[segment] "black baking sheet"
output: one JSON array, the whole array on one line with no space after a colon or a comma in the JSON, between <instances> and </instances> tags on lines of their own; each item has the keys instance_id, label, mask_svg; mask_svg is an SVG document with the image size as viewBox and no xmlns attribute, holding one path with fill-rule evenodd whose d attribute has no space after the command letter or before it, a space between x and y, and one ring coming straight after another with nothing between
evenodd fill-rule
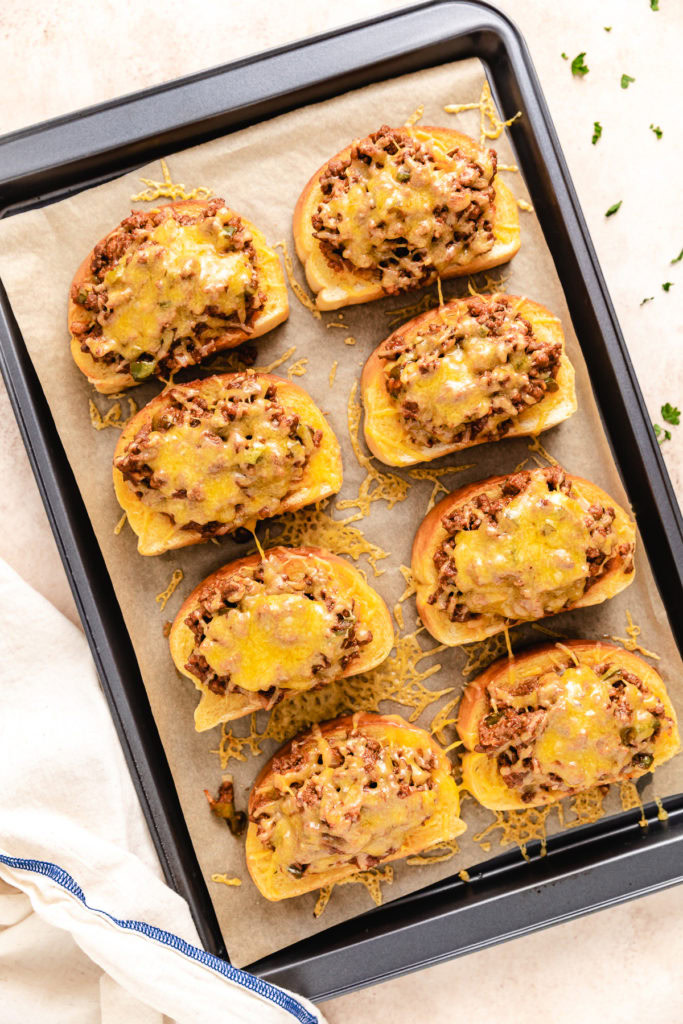
<instances>
[{"instance_id":1,"label":"black baking sheet","mask_svg":"<svg viewBox=\"0 0 683 1024\"><path fill-rule=\"evenodd\" d=\"M534 206L553 256L589 370L605 428L641 529L655 578L666 606L679 614L670 623L682 651L683 529L678 508L531 62L521 37L507 19L486 4L452 1L421 5L30 128L0 139L0 206L2 217L61 198L153 159L309 103L389 77L473 55L484 61L503 117L524 112L509 130ZM271 955L250 968L260 975L320 1000L680 881L683 876L683 796L665 799L669 820L660 823L652 806L645 809L649 825L644 830L635 811L551 838L545 859L533 853L530 864L513 852L494 858L466 884L451 878ZM224 948L206 886L202 879L122 617L100 552L37 379L4 293L0 291L0 357L7 386L131 771L168 880L188 899L204 945L223 956Z\"/></svg>"}]
</instances>

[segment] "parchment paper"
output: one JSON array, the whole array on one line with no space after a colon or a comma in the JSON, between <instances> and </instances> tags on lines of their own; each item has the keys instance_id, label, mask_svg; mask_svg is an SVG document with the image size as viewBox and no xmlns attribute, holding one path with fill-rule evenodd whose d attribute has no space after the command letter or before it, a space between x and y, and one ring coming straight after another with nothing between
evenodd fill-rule
<instances>
[{"instance_id":1,"label":"parchment paper","mask_svg":"<svg viewBox=\"0 0 683 1024\"><path fill-rule=\"evenodd\" d=\"M111 484L111 461L117 430L93 431L87 407L91 397L104 413L113 402L96 395L71 360L66 327L67 297L72 276L85 254L135 206L130 197L141 190L140 176L161 179L158 163L104 185L0 223L0 272L104 554L132 641L199 861L209 887L231 959L240 966L366 910L372 905L362 885L337 888L323 917L314 920L315 893L274 905L264 900L248 878L242 846L208 810L202 789L216 790L222 774L216 753L220 730L196 734L192 716L198 695L190 682L175 672L162 631L164 620L173 618L186 594L206 575L244 552L245 546L226 539L153 558L139 556L131 529L113 535L120 513ZM391 80L283 116L168 158L173 181L208 186L263 230L271 243L286 237L291 251L291 216L298 195L312 173L351 139L368 133L383 123L399 125L422 103L425 124L449 124L478 137L478 112L449 116L442 106L478 100L483 78L482 65L474 59ZM389 333L387 311L419 301L419 292L343 311L348 330L327 329L325 324L340 317L330 312L317 321L292 295L289 321L258 342L258 364L268 363L294 345L293 359L308 357L307 373L298 380L325 412L343 447L345 479L341 497L354 497L364 476L348 444L347 399L368 354ZM623 504L628 504L603 432L586 371L550 255L534 214L521 213L522 248L503 272L509 277L501 289L541 301L562 319L570 357L576 369L579 410L569 421L541 436L545 446L570 471L595 481ZM568 636L596 639L625 634L627 608L642 628L642 643L661 654L660 668L680 713L683 708L682 666L641 543L636 554L636 582L620 595L598 607L559 615L544 624ZM391 551L380 577L370 579L392 608L405 587L397 566L409 563L413 534L425 512L432 482L413 482L406 500L390 511L382 500L359 525L370 540ZM481 862L499 851L494 833L488 855L471 838L493 818L469 799L462 806L469 831L460 839L460 853L448 862L427 867L395 866L396 880L384 889L385 899L394 898ZM529 455L525 439L477 447L429 465L477 465L446 480L451 488L512 468ZM428 682L433 689L462 685L463 650L440 654L441 671ZM232 763L238 807L245 807L249 788L265 757ZM657 770L656 793L666 795L683 790L683 757ZM163 613L154 601L179 566L185 577ZM160 390L158 381L128 392L140 406ZM242 877L242 887L229 888L209 881L212 872ZM468 284L463 280L444 283L445 298L465 295ZM507 140L494 142L502 163L516 162ZM503 175L518 196L528 199L519 173ZM415 624L412 598L403 604L407 629ZM440 703L428 707L419 723L428 726ZM527 628L518 635L525 641L547 639ZM339 363L333 388L328 381L333 361ZM612 795L605 806L613 813L621 807ZM349 334L358 339L355 347L343 344ZM405 708L391 704L386 710L407 713Z\"/></svg>"}]
</instances>

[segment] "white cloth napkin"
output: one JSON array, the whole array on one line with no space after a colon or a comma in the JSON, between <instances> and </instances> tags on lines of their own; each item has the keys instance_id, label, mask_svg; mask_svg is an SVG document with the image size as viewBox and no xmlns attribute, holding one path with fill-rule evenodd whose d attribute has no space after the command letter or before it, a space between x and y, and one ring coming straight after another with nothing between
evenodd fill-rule
<instances>
[{"instance_id":1,"label":"white cloth napkin","mask_svg":"<svg viewBox=\"0 0 683 1024\"><path fill-rule=\"evenodd\" d=\"M4 1024L121 1024L160 1024L168 1020L184 1024L294 1024L324 1024L324 1019L310 1002L235 969L200 948L187 903L165 885L83 634L0 560L0 1018Z\"/></svg>"}]
</instances>

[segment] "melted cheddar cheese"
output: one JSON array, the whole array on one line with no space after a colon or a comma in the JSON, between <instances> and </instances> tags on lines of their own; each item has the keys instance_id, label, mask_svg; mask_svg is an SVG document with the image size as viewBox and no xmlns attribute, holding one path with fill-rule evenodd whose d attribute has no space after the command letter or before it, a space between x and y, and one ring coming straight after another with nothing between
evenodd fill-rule
<instances>
[{"instance_id":1,"label":"melted cheddar cheese","mask_svg":"<svg viewBox=\"0 0 683 1024\"><path fill-rule=\"evenodd\" d=\"M381 275L384 286L393 291L405 286L404 273L415 278L429 277L448 266L465 261L492 248L494 240L489 224L482 228L493 199L489 191L495 172L495 157L490 150L479 149L476 162L456 148L449 153L433 138L420 140L408 130L383 129L354 145L350 159L327 168L332 185L323 180L323 197L314 219L314 234L332 244L336 254L358 269ZM473 231L472 218L483 221ZM402 272L395 276L400 263Z\"/></svg>"},{"instance_id":2,"label":"melted cheddar cheese","mask_svg":"<svg viewBox=\"0 0 683 1024\"><path fill-rule=\"evenodd\" d=\"M622 737L624 723L615 716L606 684L590 666L568 667L558 681L558 697L549 710L546 726L534 745L534 755L542 773L556 773L568 788L586 788L594 783L618 774L631 762L634 750L624 744ZM624 700L632 711L628 728L635 730L629 736L634 744L651 736L657 720L651 712L658 699L651 693L643 693L630 682L625 684Z\"/></svg>"},{"instance_id":3,"label":"melted cheddar cheese","mask_svg":"<svg viewBox=\"0 0 683 1024\"><path fill-rule=\"evenodd\" d=\"M104 285L108 293L107 312L99 315L104 332L89 343L95 359L114 351L132 363L144 352L155 356L167 353L175 339L191 336L199 319L206 318L213 328L220 326L221 318L235 316L244 325L246 318L246 297L253 279L253 261L246 250L231 252L223 247L227 239L221 240L221 229L213 220L182 226L170 215L154 229L145 244L130 249L104 276Z\"/></svg>"},{"instance_id":4,"label":"melted cheddar cheese","mask_svg":"<svg viewBox=\"0 0 683 1024\"><path fill-rule=\"evenodd\" d=\"M294 593L248 595L242 601L239 608L211 619L206 628L205 638L197 648L218 677L229 677L231 685L251 692L266 691L273 687L293 690L310 688L314 681L313 668L321 665L321 656L335 656L338 644L331 630L337 620L322 603Z\"/></svg>"},{"instance_id":5,"label":"melted cheddar cheese","mask_svg":"<svg viewBox=\"0 0 683 1024\"><path fill-rule=\"evenodd\" d=\"M155 414L149 431L145 426L139 436L134 437L123 454L116 456L115 463L147 506L170 517L177 528L208 524L239 526L252 520L272 515L301 478L305 466L315 448L314 431L298 417L288 415L269 380L248 375L236 377L232 386L221 385L221 378L210 378L200 386L192 385L176 386L168 392L168 407Z\"/></svg>"},{"instance_id":6,"label":"melted cheddar cheese","mask_svg":"<svg viewBox=\"0 0 683 1024\"><path fill-rule=\"evenodd\" d=\"M559 610L582 596L589 571L585 553L591 544L591 536L585 521L585 509L580 499L558 490L549 491L543 477L532 474L528 487L513 499L500 514L495 524L482 523L478 529L461 531L456 534L454 557L458 590L462 593L462 601L473 613L494 615L514 619L533 619Z\"/></svg>"},{"instance_id":7,"label":"melted cheddar cheese","mask_svg":"<svg viewBox=\"0 0 683 1024\"><path fill-rule=\"evenodd\" d=\"M271 851L271 870L299 877L317 876L322 884L326 875L344 865L363 870L394 856L437 811L440 801L452 802L452 815L446 815L452 830L450 839L463 829L458 817L457 791L444 761L439 759L427 736L411 735L393 726L369 730L339 729L325 733L316 725L311 732L273 759L268 776L252 796L250 818L257 826L260 843Z\"/></svg>"}]
</instances>

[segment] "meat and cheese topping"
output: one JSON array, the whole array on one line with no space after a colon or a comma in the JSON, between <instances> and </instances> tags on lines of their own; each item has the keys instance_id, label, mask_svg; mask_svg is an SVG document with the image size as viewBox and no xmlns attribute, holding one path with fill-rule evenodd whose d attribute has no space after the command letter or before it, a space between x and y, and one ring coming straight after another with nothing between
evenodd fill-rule
<instances>
[{"instance_id":1,"label":"meat and cheese topping","mask_svg":"<svg viewBox=\"0 0 683 1024\"><path fill-rule=\"evenodd\" d=\"M199 531L206 537L227 533L251 521L272 516L301 480L309 459L322 440L321 431L306 424L302 417L288 411L278 397L278 383L268 378L246 373L175 386L164 392L164 401L146 424L114 459L114 464L139 499L152 510L164 514L180 530Z\"/></svg>"},{"instance_id":2,"label":"meat and cheese topping","mask_svg":"<svg viewBox=\"0 0 683 1024\"><path fill-rule=\"evenodd\" d=\"M83 352L118 372L129 372L136 382L156 373L169 372L197 363L215 351L217 341L232 332L247 336L255 313L265 305L266 295L259 291L258 262L250 231L238 215L229 210L222 199L212 199L200 209L166 206L147 212L133 212L93 250L89 279L72 287L72 300L89 314L85 319L76 318L69 325Z\"/></svg>"},{"instance_id":3,"label":"meat and cheese topping","mask_svg":"<svg viewBox=\"0 0 683 1024\"><path fill-rule=\"evenodd\" d=\"M346 264L379 280L383 289L390 294L433 281L447 266L465 263L493 249L494 242L492 215L495 193L496 152L480 148L475 161L457 148L447 152L433 140L420 141L407 130L385 127L353 145L347 157L330 161L320 180L322 200L312 218L313 235L321 241L327 259L333 266Z\"/></svg>"},{"instance_id":4,"label":"meat and cheese topping","mask_svg":"<svg viewBox=\"0 0 683 1024\"><path fill-rule=\"evenodd\" d=\"M620 665L618 656L601 653L598 658L569 656L559 647L540 673L515 675L514 661L509 674L500 675L487 688L488 713L479 722L477 751L496 759L500 779L526 803L538 802L546 793L560 797L592 786L635 778L648 771L656 757L656 745L665 733L675 733L675 724L662 700L636 674Z\"/></svg>"},{"instance_id":5,"label":"meat and cheese topping","mask_svg":"<svg viewBox=\"0 0 683 1024\"><path fill-rule=\"evenodd\" d=\"M250 806L250 820L256 825L259 842L271 851L276 868L295 877L322 876L341 865L353 865L360 870L377 865L397 852L411 832L419 828L434 811L438 798L435 774L439 762L427 734L413 746L395 740L390 729L385 731L341 727L325 734L315 725L311 733L293 742L288 752L274 759L265 784L257 787Z\"/></svg>"},{"instance_id":6,"label":"meat and cheese topping","mask_svg":"<svg viewBox=\"0 0 683 1024\"><path fill-rule=\"evenodd\" d=\"M358 621L355 600L340 593L332 569L321 559L295 557L285 549L272 549L258 562L245 565L224 579L213 577L185 622L194 635L194 646L184 667L215 694L235 692L259 695L266 709L282 700L287 691L305 690L337 680L373 638L372 631Z\"/></svg>"},{"instance_id":7,"label":"meat and cheese topping","mask_svg":"<svg viewBox=\"0 0 683 1024\"><path fill-rule=\"evenodd\" d=\"M439 584L428 600L455 622L463 622L478 616L496 616L511 620L534 620L573 605L610 568L610 560L617 556L630 562L625 571L632 571L633 543L619 543L614 525L615 507L589 502L558 465L547 469L520 472L507 477L493 488L482 492L441 519L447 537L433 556Z\"/></svg>"},{"instance_id":8,"label":"meat and cheese topping","mask_svg":"<svg viewBox=\"0 0 683 1024\"><path fill-rule=\"evenodd\" d=\"M397 404L404 427L414 442L425 447L442 444L470 443L476 439L497 439L507 432L520 412L541 400L547 392L557 390L556 380L562 353L562 339L547 341L536 338L531 324L516 311L520 301L497 295L485 299L477 296L467 299L464 311L459 307L455 318L445 306L442 317L428 320L416 333L397 331L380 347L380 354L386 361L384 368L386 389Z\"/></svg>"}]
</instances>

